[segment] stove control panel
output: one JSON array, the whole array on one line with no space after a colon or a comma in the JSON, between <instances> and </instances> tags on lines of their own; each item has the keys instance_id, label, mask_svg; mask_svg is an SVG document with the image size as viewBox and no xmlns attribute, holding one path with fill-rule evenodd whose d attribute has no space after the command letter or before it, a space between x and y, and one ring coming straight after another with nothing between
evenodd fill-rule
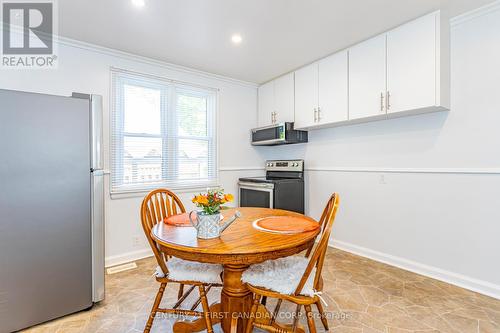
<instances>
[{"instance_id":1,"label":"stove control panel","mask_svg":"<svg viewBox=\"0 0 500 333\"><path fill-rule=\"evenodd\" d=\"M269 160L267 161L266 162L266 171L286 171L299 172L303 172L304 168L304 161L302 160Z\"/></svg>"}]
</instances>

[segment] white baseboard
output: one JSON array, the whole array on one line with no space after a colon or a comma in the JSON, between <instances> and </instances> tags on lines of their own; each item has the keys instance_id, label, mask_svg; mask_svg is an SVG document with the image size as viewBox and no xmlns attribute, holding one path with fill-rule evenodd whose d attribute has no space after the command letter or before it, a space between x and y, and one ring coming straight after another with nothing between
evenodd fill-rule
<instances>
[{"instance_id":1,"label":"white baseboard","mask_svg":"<svg viewBox=\"0 0 500 333\"><path fill-rule=\"evenodd\" d=\"M342 241L334 240L330 242L329 246L383 263L403 269L432 278L485 295L498 299L500 299L500 286L492 283L455 273L402 258L373 250L348 243Z\"/></svg>"},{"instance_id":2,"label":"white baseboard","mask_svg":"<svg viewBox=\"0 0 500 333\"><path fill-rule=\"evenodd\" d=\"M105 266L106 268L118 265L145 258L153 256L153 252L150 248L146 248L140 250L129 252L123 254L112 256L106 257L105 260Z\"/></svg>"}]
</instances>

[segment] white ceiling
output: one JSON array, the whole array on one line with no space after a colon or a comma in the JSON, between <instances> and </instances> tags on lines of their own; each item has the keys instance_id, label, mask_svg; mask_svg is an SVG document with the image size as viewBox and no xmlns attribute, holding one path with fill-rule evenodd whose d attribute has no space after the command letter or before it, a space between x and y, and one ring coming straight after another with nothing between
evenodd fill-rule
<instances>
[{"instance_id":1,"label":"white ceiling","mask_svg":"<svg viewBox=\"0 0 500 333\"><path fill-rule=\"evenodd\" d=\"M453 16L490 2L491 0L250 0L146 0L146 6L140 9L133 6L130 0L59 0L59 35L156 59L256 83L261 83L296 68L431 11L441 8L447 8ZM232 33L240 33L244 41L238 46L233 45L230 40Z\"/></svg>"}]
</instances>

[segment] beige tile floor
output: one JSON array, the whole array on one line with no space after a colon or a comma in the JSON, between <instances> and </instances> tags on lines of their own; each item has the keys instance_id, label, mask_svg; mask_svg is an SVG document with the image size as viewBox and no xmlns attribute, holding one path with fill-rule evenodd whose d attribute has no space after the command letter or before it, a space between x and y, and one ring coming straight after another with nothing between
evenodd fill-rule
<instances>
[{"instance_id":1,"label":"beige tile floor","mask_svg":"<svg viewBox=\"0 0 500 333\"><path fill-rule=\"evenodd\" d=\"M324 278L325 283L324 298L328 304L330 331L340 333L373 333L378 332L395 333L412 332L481 333L500 332L500 301L435 280L347 253L337 250L330 250L325 261ZM107 291L106 300L89 311L85 311L26 330L25 332L98 333L111 332L122 333L142 331L158 286L156 281L151 276L156 265L153 258L138 261L138 269L107 276ZM169 318L156 319L152 332L171 332L174 319ZM167 289L164 301L173 304L177 291L177 286L172 285ZM218 299L218 289L209 293L210 303ZM292 307L288 305L283 307L282 317L286 318ZM324 331L319 320L317 326L319 332ZM217 324L215 332L221 332ZM188 299L186 303L191 304L192 300Z\"/></svg>"}]
</instances>

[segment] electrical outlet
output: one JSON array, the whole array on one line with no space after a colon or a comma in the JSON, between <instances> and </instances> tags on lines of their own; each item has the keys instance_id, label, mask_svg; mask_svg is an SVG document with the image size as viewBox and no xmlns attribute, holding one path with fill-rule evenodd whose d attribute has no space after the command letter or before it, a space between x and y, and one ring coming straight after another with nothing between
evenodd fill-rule
<instances>
[{"instance_id":1,"label":"electrical outlet","mask_svg":"<svg viewBox=\"0 0 500 333\"><path fill-rule=\"evenodd\" d=\"M385 175L383 174L381 174L379 178L379 184L385 185L386 184L387 184Z\"/></svg>"},{"instance_id":2,"label":"electrical outlet","mask_svg":"<svg viewBox=\"0 0 500 333\"><path fill-rule=\"evenodd\" d=\"M139 247L142 243L141 237L139 236L134 236L132 239L132 243L134 247Z\"/></svg>"}]
</instances>

